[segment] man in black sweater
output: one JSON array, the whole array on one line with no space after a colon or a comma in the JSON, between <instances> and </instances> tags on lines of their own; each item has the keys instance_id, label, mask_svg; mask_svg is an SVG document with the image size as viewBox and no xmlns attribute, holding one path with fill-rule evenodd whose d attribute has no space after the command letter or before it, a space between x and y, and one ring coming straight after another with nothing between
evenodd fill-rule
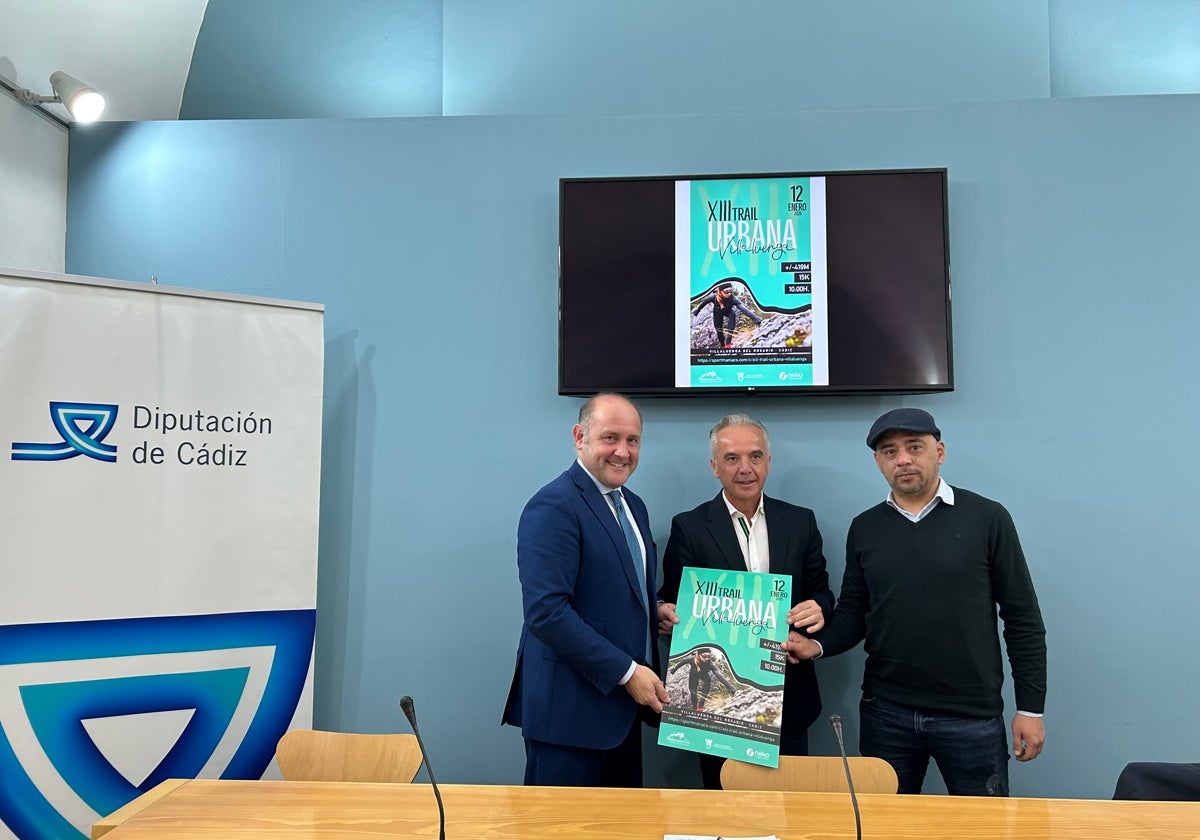
<instances>
[{"instance_id":1,"label":"man in black sweater","mask_svg":"<svg viewBox=\"0 0 1200 840\"><path fill-rule=\"evenodd\" d=\"M803 660L845 652L865 639L866 662L860 708L860 753L886 759L898 772L900 793L920 793L930 757L936 761L949 792L956 795L1008 795L1008 746L1003 717L1001 652L997 630L997 606L1013 677L1017 710L1011 725L1012 752L1020 762L1036 758L1046 741L1042 717L1046 690L1045 632L1034 588L1011 516L1000 504L944 482L938 473L946 451L933 417L921 409L903 408L887 412L874 423L866 440L891 490L886 500L856 517L848 530L845 576L836 610L825 628L810 639L793 632L787 645L791 655Z\"/></svg>"}]
</instances>

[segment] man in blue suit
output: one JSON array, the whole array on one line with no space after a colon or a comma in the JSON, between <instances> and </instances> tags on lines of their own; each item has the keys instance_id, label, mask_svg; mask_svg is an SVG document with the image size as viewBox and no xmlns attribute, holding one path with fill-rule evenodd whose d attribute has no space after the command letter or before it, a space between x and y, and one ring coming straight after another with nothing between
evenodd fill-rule
<instances>
[{"instance_id":1,"label":"man in blue suit","mask_svg":"<svg viewBox=\"0 0 1200 840\"><path fill-rule=\"evenodd\" d=\"M724 416L710 432L711 469L723 488L715 498L674 517L664 559L660 632L668 635L679 620L675 611L683 566L791 575L796 629L789 636L818 631L834 611L834 596L829 587L821 537L813 511L764 496L763 487L772 465L768 434L762 423L742 413ZM812 662L791 663L786 667L780 753L787 755L808 755L808 729L821 712L821 699ZM719 789L722 758L701 754L698 759L705 788Z\"/></svg>"},{"instance_id":2,"label":"man in blue suit","mask_svg":"<svg viewBox=\"0 0 1200 840\"><path fill-rule=\"evenodd\" d=\"M524 618L515 673L502 722L521 727L526 747L526 785L642 787L641 720L661 711L667 696L656 667L658 615L655 600L656 553L643 500L622 488L637 466L642 432L641 414L629 400L614 394L600 394L584 403L573 431L577 462L532 497L519 519L517 552Z\"/></svg>"}]
</instances>

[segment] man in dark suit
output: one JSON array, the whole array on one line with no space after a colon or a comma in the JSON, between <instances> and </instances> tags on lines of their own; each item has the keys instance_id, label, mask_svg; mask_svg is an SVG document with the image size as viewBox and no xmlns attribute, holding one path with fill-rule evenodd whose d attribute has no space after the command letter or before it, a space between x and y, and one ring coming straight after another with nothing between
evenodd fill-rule
<instances>
[{"instance_id":1,"label":"man in dark suit","mask_svg":"<svg viewBox=\"0 0 1200 840\"><path fill-rule=\"evenodd\" d=\"M615 394L600 394L584 403L573 431L578 461L529 500L519 521L517 554L524 618L515 673L502 722L521 727L526 747L526 785L642 787L641 720L661 711L667 696L655 663L658 618L654 600L656 557L646 509L641 499L622 488L638 464L642 427L641 414L631 402Z\"/></svg>"},{"instance_id":2,"label":"man in dark suit","mask_svg":"<svg viewBox=\"0 0 1200 840\"><path fill-rule=\"evenodd\" d=\"M674 610L684 566L792 575L794 612L803 616L797 623L807 633L820 629L834 608L834 597L829 587L821 536L812 511L764 496L763 487L771 466L769 437L763 425L745 414L733 414L723 417L710 432L711 468L723 489L714 499L674 517L664 559L664 581L659 593L660 632L668 635L679 620ZM780 750L783 755L808 755L808 728L822 711L815 671L807 661L786 666L783 715ZM719 789L722 758L699 754L701 772L705 788Z\"/></svg>"}]
</instances>

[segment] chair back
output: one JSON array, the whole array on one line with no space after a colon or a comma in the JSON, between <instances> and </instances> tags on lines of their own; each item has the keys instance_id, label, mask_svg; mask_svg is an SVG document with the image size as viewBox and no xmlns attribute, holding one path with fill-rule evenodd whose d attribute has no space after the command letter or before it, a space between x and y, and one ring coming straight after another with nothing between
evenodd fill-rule
<instances>
[{"instance_id":1,"label":"chair back","mask_svg":"<svg viewBox=\"0 0 1200 840\"><path fill-rule=\"evenodd\" d=\"M1200 763L1150 762L1133 762L1126 765L1119 776L1113 798L1117 800L1178 801L1200 802Z\"/></svg>"},{"instance_id":2,"label":"chair back","mask_svg":"<svg viewBox=\"0 0 1200 840\"><path fill-rule=\"evenodd\" d=\"M356 734L311 730L291 730L281 738L276 748L276 758L284 778L293 781L325 781L411 783L422 765L422 756L416 736L409 734Z\"/></svg>"},{"instance_id":3,"label":"chair back","mask_svg":"<svg viewBox=\"0 0 1200 840\"><path fill-rule=\"evenodd\" d=\"M849 792L841 757L835 756L780 756L778 769L749 764L734 760L727 760L722 767L721 781L723 789L823 792ZM856 793L896 793L898 789L898 777L892 766L880 758L862 757L849 757L848 761Z\"/></svg>"}]
</instances>

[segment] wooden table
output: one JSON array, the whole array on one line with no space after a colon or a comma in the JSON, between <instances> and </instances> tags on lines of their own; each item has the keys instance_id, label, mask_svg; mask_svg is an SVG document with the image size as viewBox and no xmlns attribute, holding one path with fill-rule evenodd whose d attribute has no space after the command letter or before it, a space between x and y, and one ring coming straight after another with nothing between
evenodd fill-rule
<instances>
[{"instance_id":1,"label":"wooden table","mask_svg":"<svg viewBox=\"0 0 1200 840\"><path fill-rule=\"evenodd\" d=\"M586 840L660 840L667 833L744 837L776 834L783 840L834 840L854 837L854 817L846 794L646 789L613 789L448 785L441 787L447 816L447 840L524 840L578 838ZM437 806L428 784L394 785L353 783L191 780L167 782L94 826L92 839L244 840L283 837L310 840L363 840L367 838L437 838ZM1019 838L1025 840L1129 840L1200 838L1200 804L1038 799L998 799L870 794L859 797L865 839L960 840L967 838Z\"/></svg>"}]
</instances>

